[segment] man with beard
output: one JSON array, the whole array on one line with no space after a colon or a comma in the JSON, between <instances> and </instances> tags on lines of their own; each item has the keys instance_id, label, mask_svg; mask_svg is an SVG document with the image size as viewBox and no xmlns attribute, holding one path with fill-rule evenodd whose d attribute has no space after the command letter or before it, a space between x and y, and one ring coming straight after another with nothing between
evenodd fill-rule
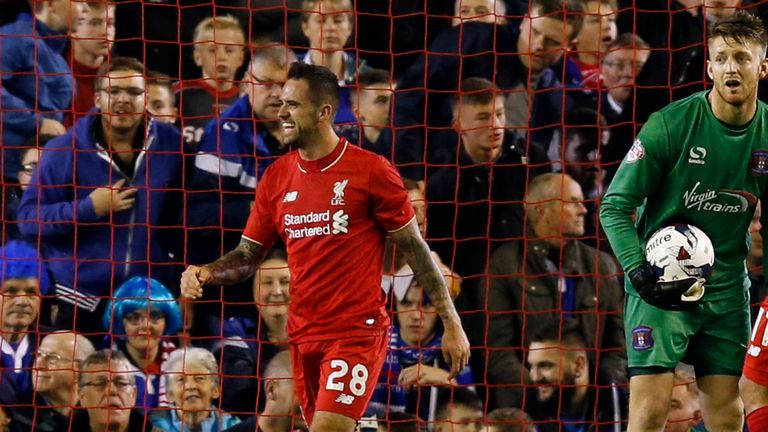
<instances>
[{"instance_id":1,"label":"man with beard","mask_svg":"<svg viewBox=\"0 0 768 432\"><path fill-rule=\"evenodd\" d=\"M287 325L296 389L301 401L303 414L313 432L353 432L368 403L387 350L389 319L385 308L386 298L381 288L384 242L387 233L403 252L419 283L427 293L443 323L442 351L451 368L449 380L465 367L469 359L469 344L443 278L420 233L402 181L392 165L380 156L350 144L333 131L333 120L339 105L339 89L337 77L327 68L296 62L291 65L281 96L282 103L279 113L285 143L298 149L284 155L268 168L256 192L255 201L239 246L210 264L187 267L181 279L182 296L193 299L201 298L205 285L230 285L240 283L250 277L279 237L286 244L292 280L291 303Z\"/></svg>"},{"instance_id":2,"label":"man with beard","mask_svg":"<svg viewBox=\"0 0 768 432\"><path fill-rule=\"evenodd\" d=\"M41 301L41 296L48 293L51 283L44 265L40 262L37 252L31 245L18 241L9 241L0 251L0 317L2 325L0 329L0 373L10 378L13 382L18 401L26 402L31 400L32 388L32 371L40 330L37 325Z\"/></svg>"},{"instance_id":3,"label":"man with beard","mask_svg":"<svg viewBox=\"0 0 768 432\"><path fill-rule=\"evenodd\" d=\"M64 135L49 141L42 150L39 165L22 198L18 212L19 227L22 234L39 238L56 283L56 295L59 305L56 328L76 330L97 341L105 302L114 288L134 276L152 276L168 285L175 269L168 263L181 256L178 234L181 183L182 147L180 135L174 126L145 118L146 70L138 60L126 57L114 57L100 71L95 83L95 112L82 118Z\"/></svg>"},{"instance_id":4,"label":"man with beard","mask_svg":"<svg viewBox=\"0 0 768 432\"><path fill-rule=\"evenodd\" d=\"M188 262L194 264L210 262L226 251L236 248L254 199L254 190L265 169L280 155L284 153L278 113L280 102L281 86L285 82L289 64L296 60L294 53L283 45L273 45L255 50L244 78L246 93L207 126L195 158L188 189L187 225L195 228L188 231L190 244L204 244L210 246L190 248L188 252ZM225 317L237 314L251 314L251 307L244 304L252 302L248 286L222 292L218 290L209 290L204 300L222 300L243 305L239 309L227 307L224 311ZM221 317L221 307L218 303L202 302L196 316L198 328L210 316ZM206 335L211 331L200 328L199 335Z\"/></svg>"},{"instance_id":5,"label":"man with beard","mask_svg":"<svg viewBox=\"0 0 768 432\"><path fill-rule=\"evenodd\" d=\"M485 296L480 304L487 305L489 312L489 320L487 344L495 348L489 352L488 371L490 382L494 384L495 407L521 407L523 394L520 380L523 375L522 348L527 346L536 330L565 315L572 315L579 323L579 328L588 344L590 358L596 366L621 383L626 377L626 360L621 302L623 293L616 277L617 269L612 257L579 240L584 234L584 221L587 211L580 185L567 174L548 173L538 176L530 183L524 200L529 229L524 239L512 241L498 248L491 256L488 285L481 284L480 294Z\"/></svg>"},{"instance_id":6,"label":"man with beard","mask_svg":"<svg viewBox=\"0 0 768 432\"><path fill-rule=\"evenodd\" d=\"M562 424L568 424L569 430L592 431L622 431L624 426L623 422L627 417L627 402L626 395L618 384L609 378L598 374L596 382L591 375L593 370L587 355L587 347L579 323L567 318L561 321L554 320L539 330L532 338L528 348L527 359L530 380L533 385L528 390L536 394L526 398L525 410L538 425L540 432L559 431Z\"/></svg>"},{"instance_id":7,"label":"man with beard","mask_svg":"<svg viewBox=\"0 0 768 432\"><path fill-rule=\"evenodd\" d=\"M32 375L35 394L34 407L24 407L16 408L13 413L14 421L21 425L23 430L46 432L64 430L68 429L72 410L77 403L77 381L76 376L81 362L94 351L93 345L84 336L69 332L55 332L43 338L37 351Z\"/></svg>"}]
</instances>

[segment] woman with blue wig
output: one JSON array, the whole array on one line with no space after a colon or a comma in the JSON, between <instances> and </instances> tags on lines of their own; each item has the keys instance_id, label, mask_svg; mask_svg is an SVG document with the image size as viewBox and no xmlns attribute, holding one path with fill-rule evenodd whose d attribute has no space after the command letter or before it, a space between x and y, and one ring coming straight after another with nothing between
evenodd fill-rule
<instances>
[{"instance_id":1,"label":"woman with blue wig","mask_svg":"<svg viewBox=\"0 0 768 432\"><path fill-rule=\"evenodd\" d=\"M137 377L137 397L136 406L147 411L158 406L166 406L164 383L160 379L162 365L176 348L169 338L177 333L182 327L182 315L175 298L165 286L154 279L136 276L123 283L117 290L107 306L103 321L104 326L111 336L112 349L122 351L140 373Z\"/></svg>"}]
</instances>

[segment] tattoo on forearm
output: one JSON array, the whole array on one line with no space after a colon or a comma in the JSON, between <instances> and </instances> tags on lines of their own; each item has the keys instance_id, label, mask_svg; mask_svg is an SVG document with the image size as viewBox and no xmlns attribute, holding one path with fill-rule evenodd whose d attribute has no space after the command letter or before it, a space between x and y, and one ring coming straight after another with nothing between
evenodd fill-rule
<instances>
[{"instance_id":1,"label":"tattoo on forearm","mask_svg":"<svg viewBox=\"0 0 768 432\"><path fill-rule=\"evenodd\" d=\"M427 293L431 302L436 308L438 314L444 322L452 319L457 316L453 302L450 297L444 278L432 257L426 243L422 238L416 225L413 229L409 226L393 234L393 238L404 255L408 263L414 272L414 276L419 284Z\"/></svg>"},{"instance_id":2,"label":"tattoo on forearm","mask_svg":"<svg viewBox=\"0 0 768 432\"><path fill-rule=\"evenodd\" d=\"M245 280L255 272L264 256L266 252L265 248L257 243L242 239L238 247L229 252L214 262L206 266L212 271L213 279L209 284L220 285L236 284Z\"/></svg>"}]
</instances>

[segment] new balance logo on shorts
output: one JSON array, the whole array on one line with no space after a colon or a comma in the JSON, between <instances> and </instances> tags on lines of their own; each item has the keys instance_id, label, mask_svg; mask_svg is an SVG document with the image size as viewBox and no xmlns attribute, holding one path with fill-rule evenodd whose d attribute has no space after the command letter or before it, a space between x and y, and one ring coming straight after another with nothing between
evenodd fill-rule
<instances>
[{"instance_id":1,"label":"new balance logo on shorts","mask_svg":"<svg viewBox=\"0 0 768 432\"><path fill-rule=\"evenodd\" d=\"M336 398L335 402L347 405L351 405L354 402L355 398L354 396L343 394L342 394L337 398Z\"/></svg>"}]
</instances>

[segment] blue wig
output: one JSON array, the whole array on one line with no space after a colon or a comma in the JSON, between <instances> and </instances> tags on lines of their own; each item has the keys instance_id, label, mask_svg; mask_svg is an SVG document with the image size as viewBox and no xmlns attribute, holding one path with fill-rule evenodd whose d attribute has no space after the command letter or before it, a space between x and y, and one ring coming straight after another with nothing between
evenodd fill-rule
<instances>
[{"instance_id":1,"label":"blue wig","mask_svg":"<svg viewBox=\"0 0 768 432\"><path fill-rule=\"evenodd\" d=\"M35 278L39 280L39 288L41 294L47 294L50 288L51 283L49 274L45 265L40 259L36 248L28 243L16 240L12 240L7 242L0 250L0 261L2 265L2 282L11 279L22 279Z\"/></svg>"},{"instance_id":2,"label":"blue wig","mask_svg":"<svg viewBox=\"0 0 768 432\"><path fill-rule=\"evenodd\" d=\"M103 324L106 330L111 332L119 338L124 338L126 333L123 322L123 318L137 310L144 310L148 312L152 310L157 310L165 316L166 324L164 334L166 336L176 334L182 327L182 315L176 300L167 288L161 283L156 280L147 277L135 276L122 284L114 294L113 299L109 301L103 319Z\"/></svg>"}]
</instances>

